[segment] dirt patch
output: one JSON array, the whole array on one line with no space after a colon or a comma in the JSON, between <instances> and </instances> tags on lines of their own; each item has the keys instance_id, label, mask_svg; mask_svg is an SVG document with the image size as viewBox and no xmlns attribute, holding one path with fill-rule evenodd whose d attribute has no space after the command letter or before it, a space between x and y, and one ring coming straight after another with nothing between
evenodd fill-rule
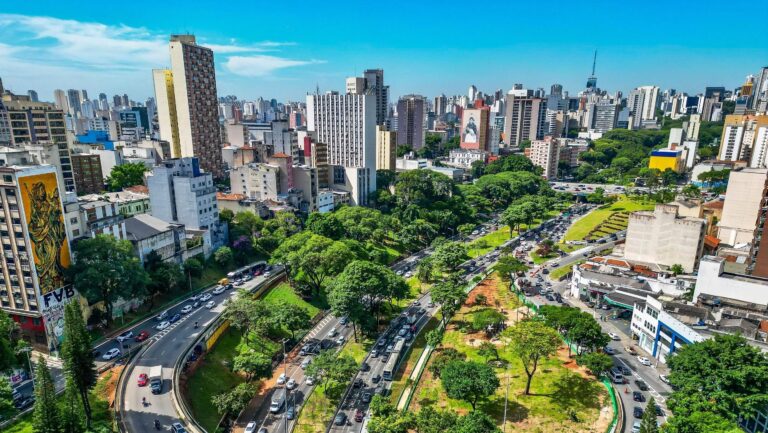
<instances>
[{"instance_id":1,"label":"dirt patch","mask_svg":"<svg viewBox=\"0 0 768 433\"><path fill-rule=\"evenodd\" d=\"M109 407L113 407L115 399L117 383L122 372L125 366L119 365L105 371L99 375L98 379L99 385L98 389L101 398L108 402Z\"/></svg>"},{"instance_id":2,"label":"dirt patch","mask_svg":"<svg viewBox=\"0 0 768 433\"><path fill-rule=\"evenodd\" d=\"M477 305L477 299L478 295L484 296L486 300L483 305L490 306L495 306L499 300L497 284L499 283L499 279L491 277L492 278L487 278L479 283L469 294L463 306L467 308Z\"/></svg>"}]
</instances>

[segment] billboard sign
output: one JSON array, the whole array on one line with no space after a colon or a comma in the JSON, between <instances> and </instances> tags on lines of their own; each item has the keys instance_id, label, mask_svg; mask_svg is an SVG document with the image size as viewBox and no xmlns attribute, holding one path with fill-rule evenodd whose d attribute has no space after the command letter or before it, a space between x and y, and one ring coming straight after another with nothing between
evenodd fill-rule
<instances>
[{"instance_id":1,"label":"billboard sign","mask_svg":"<svg viewBox=\"0 0 768 433\"><path fill-rule=\"evenodd\" d=\"M64 308L67 303L77 300L78 294L72 285L67 286L50 291L40 297L41 312L49 342L54 343L57 347L63 339L64 321Z\"/></svg>"},{"instance_id":2,"label":"billboard sign","mask_svg":"<svg viewBox=\"0 0 768 433\"><path fill-rule=\"evenodd\" d=\"M460 146L464 149L471 149L486 150L489 114L488 107L483 108L469 109L464 109L462 116L461 137Z\"/></svg>"}]
</instances>

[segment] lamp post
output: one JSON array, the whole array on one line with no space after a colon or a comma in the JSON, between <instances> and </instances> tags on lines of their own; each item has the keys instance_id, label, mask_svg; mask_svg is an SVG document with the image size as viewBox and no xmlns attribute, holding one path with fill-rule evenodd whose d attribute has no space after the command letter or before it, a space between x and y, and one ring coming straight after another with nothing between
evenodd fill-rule
<instances>
[{"instance_id":1,"label":"lamp post","mask_svg":"<svg viewBox=\"0 0 768 433\"><path fill-rule=\"evenodd\" d=\"M30 379L32 383L34 389L34 371L33 371L31 362L30 353L33 349L29 346L26 346L21 348L17 349L17 353L26 353L28 364Z\"/></svg>"}]
</instances>

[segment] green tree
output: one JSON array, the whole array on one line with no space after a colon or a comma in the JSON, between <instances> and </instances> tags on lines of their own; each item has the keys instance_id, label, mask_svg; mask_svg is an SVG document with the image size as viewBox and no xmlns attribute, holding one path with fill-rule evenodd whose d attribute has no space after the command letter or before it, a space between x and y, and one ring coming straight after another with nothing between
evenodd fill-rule
<instances>
[{"instance_id":1,"label":"green tree","mask_svg":"<svg viewBox=\"0 0 768 433\"><path fill-rule=\"evenodd\" d=\"M486 362L491 358L499 359L498 351L495 345L489 341L485 341L481 343L478 349L478 354L483 357Z\"/></svg>"},{"instance_id":2,"label":"green tree","mask_svg":"<svg viewBox=\"0 0 768 433\"><path fill-rule=\"evenodd\" d=\"M606 345L611 340L602 330L598 322L589 313L581 312L573 318L569 326L567 334L571 341L577 344L577 355L581 355L587 351L593 351Z\"/></svg>"},{"instance_id":3,"label":"green tree","mask_svg":"<svg viewBox=\"0 0 768 433\"><path fill-rule=\"evenodd\" d=\"M468 401L475 411L477 401L492 396L500 384L498 377L492 367L482 364L474 362L453 361L447 364L440 373L440 378L447 395L451 398Z\"/></svg>"},{"instance_id":4,"label":"green tree","mask_svg":"<svg viewBox=\"0 0 768 433\"><path fill-rule=\"evenodd\" d=\"M433 348L437 348L441 344L444 333L440 328L430 330L425 336L427 344Z\"/></svg>"},{"instance_id":5,"label":"green tree","mask_svg":"<svg viewBox=\"0 0 768 433\"><path fill-rule=\"evenodd\" d=\"M113 167L106 180L108 187L113 191L119 191L126 187L144 184L144 174L147 170L146 166L143 162L131 163L129 162Z\"/></svg>"},{"instance_id":6,"label":"green tree","mask_svg":"<svg viewBox=\"0 0 768 433\"><path fill-rule=\"evenodd\" d=\"M216 408L219 414L226 416L235 416L241 412L258 390L254 384L246 382L238 385L233 389L214 396L212 397L211 402Z\"/></svg>"},{"instance_id":7,"label":"green tree","mask_svg":"<svg viewBox=\"0 0 768 433\"><path fill-rule=\"evenodd\" d=\"M103 302L107 321L111 322L113 315L113 304L119 299L133 299L145 296L149 278L138 259L133 252L133 248L130 242L126 240L117 240L112 235L99 234L93 238L81 240L76 244L74 254L76 260L68 269L68 275L81 295L85 296L91 304Z\"/></svg>"},{"instance_id":8,"label":"green tree","mask_svg":"<svg viewBox=\"0 0 768 433\"><path fill-rule=\"evenodd\" d=\"M420 261L417 267L417 277L420 282L425 283L430 282L432 279L434 271L434 260L431 256L427 256Z\"/></svg>"},{"instance_id":9,"label":"green tree","mask_svg":"<svg viewBox=\"0 0 768 433\"><path fill-rule=\"evenodd\" d=\"M83 316L79 302L70 302L65 306L64 315L64 322L63 339L61 350L64 371L75 387L80 398L86 421L87 428L91 428L92 410L89 397L89 391L95 386L98 377L91 345L91 339L84 322Z\"/></svg>"},{"instance_id":10,"label":"green tree","mask_svg":"<svg viewBox=\"0 0 768 433\"><path fill-rule=\"evenodd\" d=\"M708 412L697 412L699 411L684 415L675 415L667 419L668 422L661 428L664 433L743 433L743 431L737 423L717 414Z\"/></svg>"},{"instance_id":11,"label":"green tree","mask_svg":"<svg viewBox=\"0 0 768 433\"><path fill-rule=\"evenodd\" d=\"M286 329L291 333L291 338L295 338L295 332L304 329L308 329L311 325L311 317L305 308L299 305L293 304L286 302L281 302L274 307L273 313L277 321Z\"/></svg>"},{"instance_id":12,"label":"green tree","mask_svg":"<svg viewBox=\"0 0 768 433\"><path fill-rule=\"evenodd\" d=\"M314 357L312 362L306 369L306 374L317 379L318 383L323 385L323 390L327 395L330 384L344 383L350 379L358 370L358 366L354 359L348 355L336 355L335 351L331 350L327 350Z\"/></svg>"},{"instance_id":13,"label":"green tree","mask_svg":"<svg viewBox=\"0 0 768 433\"><path fill-rule=\"evenodd\" d=\"M433 301L440 306L443 325L446 324L448 320L460 307L467 297L463 285L457 284L452 281L447 280L436 283L430 290L431 296Z\"/></svg>"},{"instance_id":14,"label":"green tree","mask_svg":"<svg viewBox=\"0 0 768 433\"><path fill-rule=\"evenodd\" d=\"M670 272L671 272L675 275L683 274L684 272L682 265L678 264L673 264L670 268Z\"/></svg>"},{"instance_id":15,"label":"green tree","mask_svg":"<svg viewBox=\"0 0 768 433\"><path fill-rule=\"evenodd\" d=\"M453 432L458 421L458 415L448 411L442 411L436 410L430 406L425 406L417 413L416 413L414 418L415 430L419 433L438 433Z\"/></svg>"},{"instance_id":16,"label":"green tree","mask_svg":"<svg viewBox=\"0 0 768 433\"><path fill-rule=\"evenodd\" d=\"M231 265L234 259L234 255L232 249L226 246L222 246L217 249L214 253L214 259L220 266L225 268Z\"/></svg>"},{"instance_id":17,"label":"green tree","mask_svg":"<svg viewBox=\"0 0 768 433\"><path fill-rule=\"evenodd\" d=\"M312 212L307 219L306 226L308 230L318 235L337 240L341 239L345 232L344 226L338 218L333 213L326 213Z\"/></svg>"},{"instance_id":18,"label":"green tree","mask_svg":"<svg viewBox=\"0 0 768 433\"><path fill-rule=\"evenodd\" d=\"M246 381L250 382L255 379L269 377L272 371L272 361L270 356L264 353L248 348L246 348L233 358L233 370L242 372L246 374Z\"/></svg>"},{"instance_id":19,"label":"green tree","mask_svg":"<svg viewBox=\"0 0 768 433\"><path fill-rule=\"evenodd\" d=\"M61 407L61 433L81 433L85 431L85 416L78 389L75 382L68 373L66 376L65 389L63 397L63 403Z\"/></svg>"},{"instance_id":20,"label":"green tree","mask_svg":"<svg viewBox=\"0 0 768 433\"><path fill-rule=\"evenodd\" d=\"M494 327L505 322L506 316L493 308L482 308L484 309L477 310L472 313L472 329L476 331L481 331L488 330L490 327Z\"/></svg>"},{"instance_id":21,"label":"green tree","mask_svg":"<svg viewBox=\"0 0 768 433\"><path fill-rule=\"evenodd\" d=\"M717 334L714 338L684 346L677 351L674 356L667 358L667 364L671 371L669 379L674 391L667 402L669 407L676 416L688 417L697 412L710 412L733 422L753 416L768 405L768 357L757 348L750 345L745 338L735 335L723 335Z\"/></svg>"},{"instance_id":22,"label":"green tree","mask_svg":"<svg viewBox=\"0 0 768 433\"><path fill-rule=\"evenodd\" d=\"M502 431L496 426L496 422L487 414L481 411L472 411L458 419L456 429L449 431L452 433L499 433Z\"/></svg>"},{"instance_id":23,"label":"green tree","mask_svg":"<svg viewBox=\"0 0 768 433\"><path fill-rule=\"evenodd\" d=\"M687 184L682 188L681 192L684 197L692 199L699 198L701 197L701 191L699 187L693 184Z\"/></svg>"},{"instance_id":24,"label":"green tree","mask_svg":"<svg viewBox=\"0 0 768 433\"><path fill-rule=\"evenodd\" d=\"M4 372L10 369L16 364L16 357L14 351L15 342L12 338L16 332L18 327L16 323L10 317L5 311L0 310L0 372Z\"/></svg>"},{"instance_id":25,"label":"green tree","mask_svg":"<svg viewBox=\"0 0 768 433\"><path fill-rule=\"evenodd\" d=\"M272 313L272 309L267 305L259 300L255 299L246 291L240 290L237 296L229 301L223 315L225 319L229 320L235 328L243 330L246 337L247 343L252 338L257 339L266 336L274 322L274 317ZM267 350L262 344L255 345L258 350Z\"/></svg>"},{"instance_id":26,"label":"green tree","mask_svg":"<svg viewBox=\"0 0 768 433\"><path fill-rule=\"evenodd\" d=\"M553 356L556 352L560 344L560 340L558 335L555 330L536 320L525 320L518 323L514 326L504 331L510 342L513 353L521 360L527 376L527 380L525 390L525 395L530 395L530 388L533 377L537 370L539 362Z\"/></svg>"},{"instance_id":27,"label":"green tree","mask_svg":"<svg viewBox=\"0 0 768 433\"><path fill-rule=\"evenodd\" d=\"M494 270L498 273L503 281L509 281L512 274L528 271L529 267L523 262L512 255L505 255L500 257L494 266Z\"/></svg>"},{"instance_id":28,"label":"green tree","mask_svg":"<svg viewBox=\"0 0 768 433\"><path fill-rule=\"evenodd\" d=\"M502 213L501 218L501 222L508 226L510 229L510 236L513 236L513 232L519 231L519 226L526 221L526 214L522 206L515 204L516 205L511 205Z\"/></svg>"},{"instance_id":29,"label":"green tree","mask_svg":"<svg viewBox=\"0 0 768 433\"><path fill-rule=\"evenodd\" d=\"M271 260L276 263L284 263L288 265L289 272L294 282L300 285L299 290L304 286L310 293L320 294L329 279L334 275L341 273L344 269L355 257L349 247L343 242L337 241L309 232L303 232L294 235L285 240L274 252Z\"/></svg>"},{"instance_id":30,"label":"green tree","mask_svg":"<svg viewBox=\"0 0 768 433\"><path fill-rule=\"evenodd\" d=\"M444 348L436 355L428 368L432 375L439 378L443 369L450 363L454 361L462 361L466 360L466 355L453 348Z\"/></svg>"},{"instance_id":31,"label":"green tree","mask_svg":"<svg viewBox=\"0 0 768 433\"><path fill-rule=\"evenodd\" d=\"M463 243L455 242L445 242L437 247L433 252L432 256L436 264L445 271L450 272L455 272L463 262L469 258L465 245Z\"/></svg>"},{"instance_id":32,"label":"green tree","mask_svg":"<svg viewBox=\"0 0 768 433\"><path fill-rule=\"evenodd\" d=\"M61 419L53 381L45 359L40 357L35 374L35 401L32 424L35 432L44 433L61 433Z\"/></svg>"},{"instance_id":33,"label":"green tree","mask_svg":"<svg viewBox=\"0 0 768 433\"><path fill-rule=\"evenodd\" d=\"M15 411L14 406L12 400L12 389L9 381L4 379L0 379L0 419L8 419Z\"/></svg>"},{"instance_id":34,"label":"green tree","mask_svg":"<svg viewBox=\"0 0 768 433\"><path fill-rule=\"evenodd\" d=\"M200 260L194 257L191 257L184 262L183 267L185 273L191 276L198 277L202 276L203 269L203 265Z\"/></svg>"},{"instance_id":35,"label":"green tree","mask_svg":"<svg viewBox=\"0 0 768 433\"><path fill-rule=\"evenodd\" d=\"M577 363L585 367L596 377L608 370L613 366L613 362L610 356L603 353L595 352L590 352L582 355L577 358Z\"/></svg>"},{"instance_id":36,"label":"green tree","mask_svg":"<svg viewBox=\"0 0 768 433\"><path fill-rule=\"evenodd\" d=\"M657 421L657 417L655 409L656 405L655 399L651 396L648 401L644 412L642 417L641 422L639 433L658 433L659 431Z\"/></svg>"},{"instance_id":37,"label":"green tree","mask_svg":"<svg viewBox=\"0 0 768 433\"><path fill-rule=\"evenodd\" d=\"M482 160L477 160L472 162L470 172L472 177L476 179L480 177L485 174L486 163Z\"/></svg>"}]
</instances>

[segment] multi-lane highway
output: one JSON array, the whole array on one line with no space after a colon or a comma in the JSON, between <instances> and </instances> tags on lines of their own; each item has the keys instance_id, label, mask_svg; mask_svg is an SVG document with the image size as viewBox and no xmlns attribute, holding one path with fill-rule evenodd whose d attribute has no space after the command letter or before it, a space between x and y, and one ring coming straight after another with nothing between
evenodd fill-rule
<instances>
[{"instance_id":1,"label":"multi-lane highway","mask_svg":"<svg viewBox=\"0 0 768 433\"><path fill-rule=\"evenodd\" d=\"M224 301L235 295L236 289L225 291L218 295L213 295L212 289L203 293L212 295L210 301L205 301L185 315L181 315L181 310L188 305L194 305L191 300L178 304L169 310L168 318L180 313L181 318L163 330L155 329L160 321L150 320L136 326L133 331L135 335L144 330L150 333L147 343L147 348L131 361L124 373L124 388L116 390L120 395L120 405L119 409L123 431L134 432L144 432L154 430L154 421L158 420L165 430L174 422L185 424L177 410L177 406L173 396L172 384L173 370L179 358L204 328L221 314L225 308ZM152 394L149 386L138 386L139 374L149 374L150 367L162 365L163 384L160 394ZM241 288L251 290L273 276L260 275L245 283ZM272 271L273 275L282 272L282 268L277 268ZM211 301L216 305L209 309L205 304ZM146 399L146 403L142 403L142 398ZM196 321L198 326L193 326Z\"/></svg>"}]
</instances>

